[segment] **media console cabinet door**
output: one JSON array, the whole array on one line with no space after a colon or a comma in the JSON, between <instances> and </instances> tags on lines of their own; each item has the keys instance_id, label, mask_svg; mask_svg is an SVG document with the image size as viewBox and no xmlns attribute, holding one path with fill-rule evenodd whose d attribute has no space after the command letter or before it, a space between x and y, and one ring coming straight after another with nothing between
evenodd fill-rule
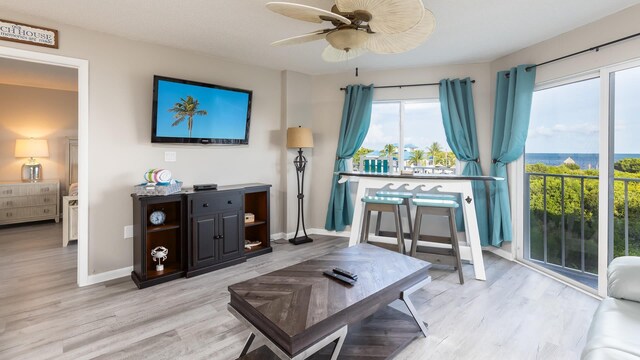
<instances>
[{"instance_id":1,"label":"media console cabinet door","mask_svg":"<svg viewBox=\"0 0 640 360\"><path fill-rule=\"evenodd\" d=\"M243 229L244 225L244 213L239 211L220 214L220 218L222 241L222 249L221 256L223 261L240 257L243 253L244 241Z\"/></svg>"},{"instance_id":2,"label":"media console cabinet door","mask_svg":"<svg viewBox=\"0 0 640 360\"><path fill-rule=\"evenodd\" d=\"M195 268L205 267L217 263L220 259L218 243L218 217L217 213L212 215L197 217L193 219L193 238L191 239L193 246L192 263L191 265Z\"/></svg>"}]
</instances>

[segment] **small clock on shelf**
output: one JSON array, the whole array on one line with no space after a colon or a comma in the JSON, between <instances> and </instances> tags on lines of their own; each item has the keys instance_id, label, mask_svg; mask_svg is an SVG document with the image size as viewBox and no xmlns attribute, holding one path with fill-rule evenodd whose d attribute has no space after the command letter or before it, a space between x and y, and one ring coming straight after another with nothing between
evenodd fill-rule
<instances>
[{"instance_id":1,"label":"small clock on shelf","mask_svg":"<svg viewBox=\"0 0 640 360\"><path fill-rule=\"evenodd\" d=\"M150 222L154 225L163 225L166 219L166 214L161 210L155 210L150 214L149 218Z\"/></svg>"}]
</instances>

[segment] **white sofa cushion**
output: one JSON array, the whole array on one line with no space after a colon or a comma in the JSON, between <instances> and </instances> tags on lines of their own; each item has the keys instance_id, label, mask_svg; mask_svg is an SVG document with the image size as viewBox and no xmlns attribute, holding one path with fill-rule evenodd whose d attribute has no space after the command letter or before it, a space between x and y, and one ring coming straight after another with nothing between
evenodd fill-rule
<instances>
[{"instance_id":1,"label":"white sofa cushion","mask_svg":"<svg viewBox=\"0 0 640 360\"><path fill-rule=\"evenodd\" d=\"M608 296L620 299L624 299L633 301L640 302L640 257L628 256L615 258L610 264L608 270Z\"/></svg>"},{"instance_id":2,"label":"white sofa cushion","mask_svg":"<svg viewBox=\"0 0 640 360\"><path fill-rule=\"evenodd\" d=\"M581 360L611 360L640 359L640 303L632 301L622 300L614 298L606 298L601 303L594 316L587 338L587 343L583 351Z\"/></svg>"}]
</instances>

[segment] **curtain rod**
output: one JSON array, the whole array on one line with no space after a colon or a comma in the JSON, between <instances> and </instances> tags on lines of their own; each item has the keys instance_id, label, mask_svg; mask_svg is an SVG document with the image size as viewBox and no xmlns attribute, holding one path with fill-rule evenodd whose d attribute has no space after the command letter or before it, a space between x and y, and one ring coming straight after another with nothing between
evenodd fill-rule
<instances>
[{"instance_id":1,"label":"curtain rod","mask_svg":"<svg viewBox=\"0 0 640 360\"><path fill-rule=\"evenodd\" d=\"M375 89L386 88L397 88L410 87L431 86L436 86L440 84L438 83L425 83L423 84L414 84L396 85L378 86L374 86ZM343 87L339 90L343 91L347 89ZM476 81L471 79L471 83L475 83ZM461 80L461 82L466 82L466 80Z\"/></svg>"},{"instance_id":2,"label":"curtain rod","mask_svg":"<svg viewBox=\"0 0 640 360\"><path fill-rule=\"evenodd\" d=\"M563 56L550 60L541 63L526 67L525 70L528 71L534 68L538 67L559 61L588 52L594 51L598 52L601 48L621 42L640 36L640 32L635 34L634 34L604 43L599 45ZM509 77L509 75L507 72L506 76Z\"/></svg>"}]
</instances>

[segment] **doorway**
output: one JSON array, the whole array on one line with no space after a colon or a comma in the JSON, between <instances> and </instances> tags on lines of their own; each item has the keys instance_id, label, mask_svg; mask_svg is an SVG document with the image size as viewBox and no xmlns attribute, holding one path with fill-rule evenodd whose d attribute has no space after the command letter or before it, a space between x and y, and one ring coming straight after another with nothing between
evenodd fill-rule
<instances>
[{"instance_id":1,"label":"doorway","mask_svg":"<svg viewBox=\"0 0 640 360\"><path fill-rule=\"evenodd\" d=\"M0 47L0 58L50 65L67 68L76 69L77 77L78 109L77 113L78 121L78 156L77 160L78 168L78 205L77 232L78 237L77 254L77 285L82 286L88 285L88 243L89 239L88 227L89 191L88 176L89 172L88 163L88 138L89 114L88 109L89 93L88 80L89 76L88 69L88 61L84 60L37 52L5 47Z\"/></svg>"}]
</instances>

